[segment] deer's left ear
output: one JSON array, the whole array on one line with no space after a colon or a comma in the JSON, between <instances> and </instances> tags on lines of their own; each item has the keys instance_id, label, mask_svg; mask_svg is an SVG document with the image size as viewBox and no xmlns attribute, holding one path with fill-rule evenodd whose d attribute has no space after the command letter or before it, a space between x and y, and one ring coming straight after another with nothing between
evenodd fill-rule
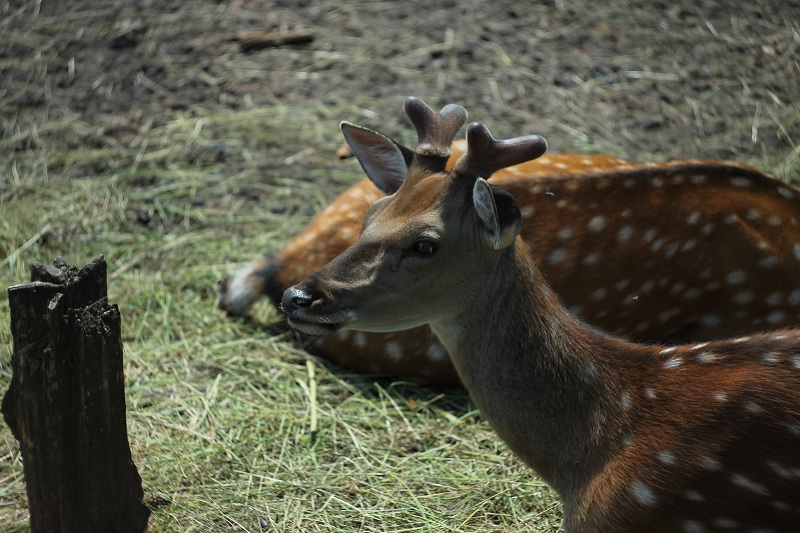
<instances>
[{"instance_id":1,"label":"deer's left ear","mask_svg":"<svg viewBox=\"0 0 800 533\"><path fill-rule=\"evenodd\" d=\"M512 243L521 230L521 213L511 194L504 190L493 186L482 178L477 178L473 188L473 202L477 213L482 223L483 239L489 246L497 250L503 249Z\"/></svg>"}]
</instances>

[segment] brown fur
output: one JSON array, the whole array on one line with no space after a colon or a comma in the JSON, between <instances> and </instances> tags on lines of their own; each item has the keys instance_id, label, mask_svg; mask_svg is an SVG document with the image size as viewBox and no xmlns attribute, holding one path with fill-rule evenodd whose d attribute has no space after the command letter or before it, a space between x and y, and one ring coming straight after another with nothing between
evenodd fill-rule
<instances>
[{"instance_id":1,"label":"brown fur","mask_svg":"<svg viewBox=\"0 0 800 533\"><path fill-rule=\"evenodd\" d=\"M399 191L370 208L362 234L354 245L315 274L285 292L281 304L292 326L307 332L330 328L385 331L426 322L447 348L460 377L484 416L510 448L560 493L564 504L564 529L569 532L624 532L741 530L800 531L800 332L791 330L727 340L668 347L636 344L598 331L573 318L561 304L521 238L506 246L496 232L518 231L516 207L470 172L439 173L412 168ZM493 157L493 150L477 151L461 168L481 168L481 157ZM435 242L435 253L414 253L419 241ZM470 126L469 134L481 135L480 129ZM525 153L525 142L513 150Z\"/></svg>"}]
</instances>

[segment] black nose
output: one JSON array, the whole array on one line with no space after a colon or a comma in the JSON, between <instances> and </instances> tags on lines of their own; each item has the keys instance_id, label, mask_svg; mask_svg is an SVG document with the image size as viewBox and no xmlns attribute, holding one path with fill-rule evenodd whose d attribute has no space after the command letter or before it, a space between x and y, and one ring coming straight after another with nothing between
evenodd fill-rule
<instances>
[{"instance_id":1,"label":"black nose","mask_svg":"<svg viewBox=\"0 0 800 533\"><path fill-rule=\"evenodd\" d=\"M284 292L283 298L283 302L290 301L294 306L304 308L309 308L314 300L315 299L311 292L302 288L300 288L296 287L291 287Z\"/></svg>"},{"instance_id":2,"label":"black nose","mask_svg":"<svg viewBox=\"0 0 800 533\"><path fill-rule=\"evenodd\" d=\"M289 288L284 292L281 302L281 310L290 315L295 312L306 311L321 311L326 299L321 291L315 289L306 284L300 284Z\"/></svg>"}]
</instances>

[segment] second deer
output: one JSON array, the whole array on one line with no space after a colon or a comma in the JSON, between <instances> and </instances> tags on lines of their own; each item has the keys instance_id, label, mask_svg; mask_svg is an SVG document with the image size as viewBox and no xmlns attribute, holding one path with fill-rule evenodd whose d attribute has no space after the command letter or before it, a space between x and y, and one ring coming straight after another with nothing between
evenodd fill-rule
<instances>
[{"instance_id":1,"label":"second deer","mask_svg":"<svg viewBox=\"0 0 800 533\"><path fill-rule=\"evenodd\" d=\"M384 332L427 324L450 353L459 376L483 414L510 449L560 493L564 509L564 529L568 532L606 532L799 531L800 527L800 332L792 330L670 347L635 344L590 328L570 315L553 292L520 235L523 217L512 195L484 180L496 170L541 156L547 144L537 135L496 142L482 124L472 123L467 130L468 149L449 173L444 170L450 142L467 115L460 106L448 106L437 114L417 99L408 99L405 107L421 139L410 161L405 152L382 142L380 134L346 123L341 128L379 188L397 191L371 205L356 243L316 273L284 292L281 304L291 326L311 336L345 330ZM614 261L614 256L604 256L597 263Z\"/></svg>"},{"instance_id":2,"label":"second deer","mask_svg":"<svg viewBox=\"0 0 800 533\"><path fill-rule=\"evenodd\" d=\"M797 325L800 315L800 191L748 167L719 162L681 161L664 164L632 163L604 155L555 154L496 171L489 181L510 191L521 208L523 241L528 245L553 288L572 312L599 328L642 342L696 342ZM286 245L275 257L259 259L242 268L221 292L219 305L231 315L246 315L257 300L266 295L277 305L284 290L316 271L356 241L367 208L386 194L367 179L351 187L315 218L306 230ZM312 349L337 363L364 372L388 374L434 384L457 384L457 376L445 350L425 326L407 331L387 333L341 331L315 339ZM445 168L448 172L464 150L464 141L456 141ZM388 146L396 146L391 140L379 137Z\"/></svg>"}]
</instances>

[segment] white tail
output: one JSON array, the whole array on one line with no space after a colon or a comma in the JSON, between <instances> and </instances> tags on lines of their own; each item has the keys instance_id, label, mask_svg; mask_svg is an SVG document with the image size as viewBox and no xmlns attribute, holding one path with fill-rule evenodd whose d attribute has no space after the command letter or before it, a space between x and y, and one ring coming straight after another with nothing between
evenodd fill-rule
<instances>
[{"instance_id":1,"label":"white tail","mask_svg":"<svg viewBox=\"0 0 800 533\"><path fill-rule=\"evenodd\" d=\"M718 162L681 161L663 164L631 163L603 155L556 154L496 171L489 181L510 191L520 207L523 220L522 236L553 288L570 310L594 326L639 342L699 342L800 324L800 191L748 167ZM276 256L257 260L243 268L229 284L223 284L219 305L233 315L245 315L257 299L267 294L277 306L285 289L314 273L356 241L367 207L385 195L367 179L342 194ZM434 384L453 384L458 378L445 350L433 339L427 326L403 332L379 333L341 331L316 339L312 349L340 364L361 371L394 375ZM466 146L458 140L445 168L449 171ZM377 136L387 147L395 144Z\"/></svg>"},{"instance_id":2,"label":"white tail","mask_svg":"<svg viewBox=\"0 0 800 533\"><path fill-rule=\"evenodd\" d=\"M381 184L402 183L395 193L372 204L357 242L314 275L285 292L281 305L292 327L312 335L344 329L384 332L428 323L446 347L463 382L488 421L511 449L559 492L564 502L564 526L567 531L799 531L800 521L800 332L790 331L672 347L637 345L599 332L578 322L563 308L519 236L522 215L511 194L483 180L501 167L540 156L546 145L537 135L496 142L479 123L467 128L468 149L451 172L445 172L443 156L454 118L466 114L451 105L439 115L414 98L405 106L420 135L420 145L435 147L407 161L402 150L372 152L377 134L348 124L342 125L355 151L371 161L370 177Z\"/></svg>"}]
</instances>

